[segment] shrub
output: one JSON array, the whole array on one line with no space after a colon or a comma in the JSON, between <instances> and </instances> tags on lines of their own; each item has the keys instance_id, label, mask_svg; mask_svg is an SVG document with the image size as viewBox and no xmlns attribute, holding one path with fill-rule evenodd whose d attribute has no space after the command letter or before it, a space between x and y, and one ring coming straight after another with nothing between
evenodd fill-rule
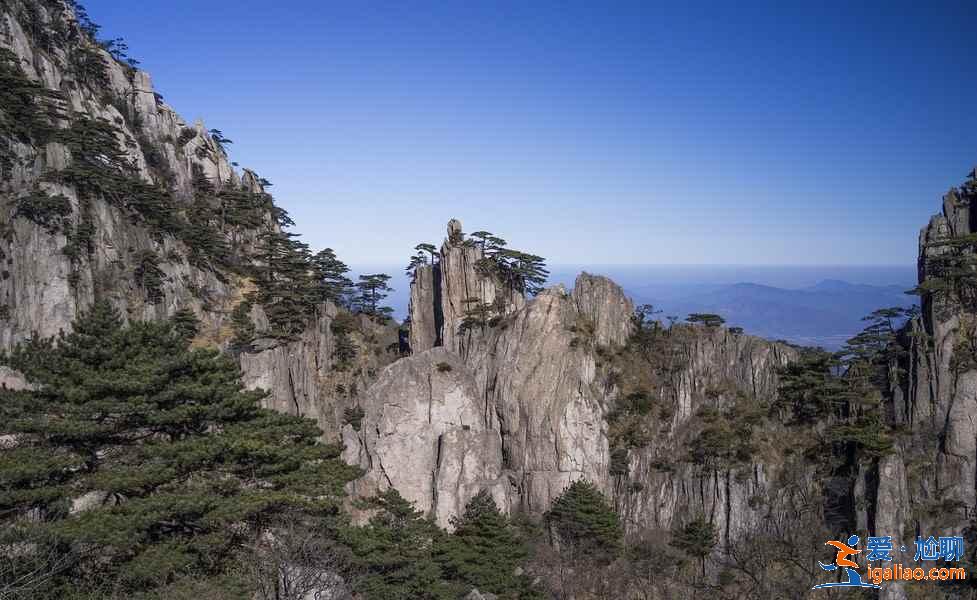
<instances>
[{"instance_id":1,"label":"shrub","mask_svg":"<svg viewBox=\"0 0 977 600\"><path fill-rule=\"evenodd\" d=\"M612 476L619 476L617 477L627 476L629 472L629 454L627 448L615 448L611 451L609 471Z\"/></svg>"},{"instance_id":2,"label":"shrub","mask_svg":"<svg viewBox=\"0 0 977 600\"><path fill-rule=\"evenodd\" d=\"M20 217L25 218L39 225L52 234L62 231L66 224L65 218L73 212L69 199L63 195L51 195L40 190L35 190L30 193L17 199L14 217Z\"/></svg>"},{"instance_id":3,"label":"shrub","mask_svg":"<svg viewBox=\"0 0 977 600\"><path fill-rule=\"evenodd\" d=\"M683 526L679 526L673 529L670 545L695 558L703 559L711 553L717 542L714 526L700 514L692 519Z\"/></svg>"},{"instance_id":4,"label":"shrub","mask_svg":"<svg viewBox=\"0 0 977 600\"><path fill-rule=\"evenodd\" d=\"M162 287L165 278L165 274L159 267L159 260L155 252L148 250L143 250L136 254L136 265L134 273L136 283L146 291L148 302L157 303L161 302L163 298Z\"/></svg>"},{"instance_id":5,"label":"shrub","mask_svg":"<svg viewBox=\"0 0 977 600\"><path fill-rule=\"evenodd\" d=\"M232 346L239 350L244 350L249 349L256 335L256 327L251 317L252 302L248 299L244 299L232 310L231 317L232 327L233 331Z\"/></svg>"}]
</instances>

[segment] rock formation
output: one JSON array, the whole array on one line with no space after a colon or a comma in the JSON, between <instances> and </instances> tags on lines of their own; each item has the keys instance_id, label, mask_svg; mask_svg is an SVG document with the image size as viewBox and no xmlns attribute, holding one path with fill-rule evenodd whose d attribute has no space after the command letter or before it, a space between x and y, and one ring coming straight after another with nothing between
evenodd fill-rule
<instances>
[{"instance_id":1,"label":"rock formation","mask_svg":"<svg viewBox=\"0 0 977 600\"><path fill-rule=\"evenodd\" d=\"M666 527L694 511L709 513L724 532L743 533L761 516L745 508L750 497L765 491L767 473L759 465L752 480L730 484L729 472L720 480L687 470L665 475L650 466L652 449L634 456L630 492L611 474L607 416L618 391L609 380L604 358L623 347L631 334L634 308L619 286L604 277L581 273L571 293L557 285L527 300L521 295L507 294L503 313L494 323L457 333L463 319L459 299L475 293L488 304L501 287L473 267L481 257L479 247L465 243L458 221L452 221L436 264L418 268L412 285L410 316L413 355L386 368L363 399L365 415L358 431L348 424L343 430L348 460L368 471L353 491L363 494L392 485L445 525L479 489L489 489L501 507L540 515L571 481L586 478L617 499L629 523ZM728 396L738 391L770 397L776 393L776 370L795 354L788 347L720 330L693 329L682 369L671 376L665 401L674 406L674 416L657 448L680 443L676 437L695 416L707 389L720 383L730 386Z\"/></svg>"},{"instance_id":2,"label":"rock formation","mask_svg":"<svg viewBox=\"0 0 977 600\"><path fill-rule=\"evenodd\" d=\"M416 267L410 291L410 356L398 357L396 328L359 316L354 332L336 333L341 311L331 301L318 303L302 330L287 336L271 335L270 315L258 304L245 313L257 332L246 348L233 348L233 314L255 283L231 267L199 260L200 242L184 229L163 227L140 205L156 198L151 189L167 188L174 215L195 211L201 184L237 198L253 218L247 225L214 222L204 234L238 258L251 256L262 235L281 231L276 210L256 173L234 169L216 134L180 118L153 88L150 77L75 34L40 41L22 21L20 0L0 3L0 75L57 95L56 135L4 136L0 150L0 352L33 335L54 336L97 299L109 299L127 319L163 319L187 308L202 321L195 342L236 353L247 386L269 390L268 407L316 419L328 438L342 437L346 459L366 472L350 491L363 497L392 486L447 528L476 492L488 489L502 510L540 515L572 480L588 479L612 498L628 530L670 531L694 516L702 516L717 530L717 556L739 543L797 522L796 499L823 487L808 462L777 442L789 434L771 423L759 451L732 464L701 465L688 460L688 448L709 413L726 419L744 398L768 409L777 393L779 369L799 356L797 349L719 328L678 325L669 337L668 355L628 364L635 309L620 287L600 275L580 274L570 292L557 285L528 298L492 274L483 246L465 236L460 221L448 222L447 237L430 263ZM889 425L901 432L893 452L860 465L849 490L851 519L858 530L911 542L915 535L958 535L970 525L977 502L977 319L972 301L933 292L924 293L922 311L900 333L904 353L895 361L884 401ZM920 235L920 284L933 284L944 276L934 262L977 231L968 200L952 192ZM83 159L77 127L94 123L112 127L111 143L102 158L122 163L128 187L121 194L91 193L89 181L74 171ZM643 381L641 440L622 440L619 419L627 377ZM34 14L52 31L74 32L71 12L42 1ZM104 81L92 81L78 66L84 55L105 63ZM27 384L18 374L0 366L0 385L17 390ZM341 363L336 353L341 340L357 349L355 361ZM894 584L883 590L882 598L905 599L905 590ZM31 212L30 198L38 198L46 213ZM85 503L108 501L94 494Z\"/></svg>"},{"instance_id":3,"label":"rock formation","mask_svg":"<svg viewBox=\"0 0 977 600\"><path fill-rule=\"evenodd\" d=\"M36 333L45 338L69 328L76 315L98 299L107 299L128 319L161 319L187 308L202 322L195 344L229 349L232 336L231 314L253 283L232 268L200 259L203 242L182 230L159 226L142 207L140 193L159 201L152 190L165 189L165 197L175 204L167 212L189 215L197 206L200 182L209 187L211 199L227 193L225 212L233 205L252 215L247 225L210 224L213 243L226 245L238 258L253 255L262 234L281 230L261 178L250 170L236 171L218 139L200 121L190 124L179 116L154 89L149 74L131 67L75 32L78 26L71 9L56 2L33 3L31 12L15 2L0 6L0 49L9 75L17 81L36 82L57 96L64 115L53 123L59 134L41 139L0 139L0 352ZM396 357L396 353L374 353L374 346L396 343L395 329L366 326L370 335L356 335L361 351L355 365L339 374L334 368L334 340L330 329L337 307L323 302L303 332L289 339L261 336L269 321L260 305L251 310L259 338L239 356L246 384L268 390L267 406L316 418L325 430L336 436L343 408L351 402L351 389L364 389L377 369ZM117 153L118 175L132 182L117 198L80 189L86 179L64 175L80 165L82 156L72 149L74 130L87 123L99 123L115 132L108 152ZM63 197L68 205L52 219L26 217L20 202L32 194ZM47 41L35 39L21 21L26 13L42 21L37 28L60 32ZM104 64L104 82L78 68L81 55Z\"/></svg>"}]
</instances>

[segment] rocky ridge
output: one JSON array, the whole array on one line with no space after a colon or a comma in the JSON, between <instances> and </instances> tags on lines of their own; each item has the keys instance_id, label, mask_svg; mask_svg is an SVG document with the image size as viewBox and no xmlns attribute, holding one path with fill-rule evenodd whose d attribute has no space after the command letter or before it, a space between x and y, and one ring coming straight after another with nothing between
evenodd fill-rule
<instances>
[{"instance_id":1,"label":"rocky ridge","mask_svg":"<svg viewBox=\"0 0 977 600\"><path fill-rule=\"evenodd\" d=\"M237 170L228 157L221 133L182 119L154 88L150 76L92 41L72 9L59 0L0 3L0 48L9 85L35 86L53 96L57 108L51 131L4 139L0 163L0 352L34 334L47 338L69 328L75 317L98 298L110 301L127 319L163 319L187 309L201 321L196 343L232 350L233 311L255 285L233 265L255 254L262 235L281 231L281 213L265 190L265 181L251 170ZM314 310L304 331L287 338L263 333L271 329L263 307L255 303L248 314L257 331L252 346L239 353L246 384L269 390L268 407L316 418L326 431L336 435L343 410L356 390L365 388L374 372L397 354L373 349L396 342L396 330L366 322L351 337L360 350L354 366L337 370L332 325L338 307L327 301ZM230 264L219 264L202 250L201 229L193 229L201 204L224 219L202 221L206 242L230 249ZM81 131L105 132L98 147L89 148L76 139ZM87 154L101 152L112 156L112 169L87 160ZM167 222L144 203L172 203L162 211L176 216ZM122 190L116 198L104 182L121 182ZM241 212L242 224L236 224L229 215ZM55 214L38 214L41 208Z\"/></svg>"}]
</instances>

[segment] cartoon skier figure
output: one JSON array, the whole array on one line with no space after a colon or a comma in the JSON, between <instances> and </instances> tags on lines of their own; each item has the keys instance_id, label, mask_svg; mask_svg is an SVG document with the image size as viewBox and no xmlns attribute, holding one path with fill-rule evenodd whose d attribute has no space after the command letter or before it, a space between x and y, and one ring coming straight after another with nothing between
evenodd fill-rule
<instances>
[{"instance_id":1,"label":"cartoon skier figure","mask_svg":"<svg viewBox=\"0 0 977 600\"><path fill-rule=\"evenodd\" d=\"M844 568L846 573L847 581L816 585L812 589L835 587L857 587L881 589L881 586L876 585L862 581L859 575L856 571L858 564L847 557L857 555L862 551L854 547L859 543L859 538L856 534L847 539L847 544L832 540L825 544L838 549L834 564L826 564L819 562L820 567L825 571L834 571L840 568Z\"/></svg>"}]
</instances>

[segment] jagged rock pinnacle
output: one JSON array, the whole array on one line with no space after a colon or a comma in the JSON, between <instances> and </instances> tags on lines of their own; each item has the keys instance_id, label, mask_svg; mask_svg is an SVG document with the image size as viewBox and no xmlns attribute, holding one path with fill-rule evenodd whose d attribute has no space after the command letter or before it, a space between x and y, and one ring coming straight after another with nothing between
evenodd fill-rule
<instances>
[{"instance_id":1,"label":"jagged rock pinnacle","mask_svg":"<svg viewBox=\"0 0 977 600\"><path fill-rule=\"evenodd\" d=\"M447 225L447 234L449 240L453 240L463 235L462 224L460 220L456 219L450 219Z\"/></svg>"}]
</instances>

